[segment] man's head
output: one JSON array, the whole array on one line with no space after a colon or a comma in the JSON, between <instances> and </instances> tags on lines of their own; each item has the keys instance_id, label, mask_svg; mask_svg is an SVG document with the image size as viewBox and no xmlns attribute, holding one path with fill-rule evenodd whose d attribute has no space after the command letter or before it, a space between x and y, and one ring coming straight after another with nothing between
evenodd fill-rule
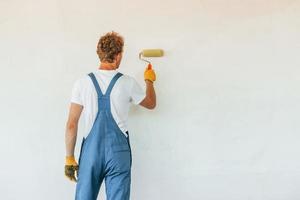
<instances>
[{"instance_id":1,"label":"man's head","mask_svg":"<svg viewBox=\"0 0 300 200\"><path fill-rule=\"evenodd\" d=\"M101 63L105 63L110 64L116 68L118 68L120 64L122 57L124 42L122 35L121 37L118 33L111 31L113 32L110 32L101 37L98 43L97 48L97 53Z\"/></svg>"}]
</instances>

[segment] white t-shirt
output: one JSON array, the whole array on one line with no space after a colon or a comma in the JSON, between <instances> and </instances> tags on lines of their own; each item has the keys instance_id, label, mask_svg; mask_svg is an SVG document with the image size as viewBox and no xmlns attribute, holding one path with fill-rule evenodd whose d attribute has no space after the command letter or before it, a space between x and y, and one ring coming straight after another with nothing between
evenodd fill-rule
<instances>
[{"instance_id":1,"label":"white t-shirt","mask_svg":"<svg viewBox=\"0 0 300 200\"><path fill-rule=\"evenodd\" d=\"M145 92L137 82L135 79L127 75L123 75L118 79L111 92L110 98L111 102L111 110L113 117L118 125L122 132L127 136L126 131L128 131L127 126L128 114L131 103L136 105L140 103L145 97ZM95 120L98 110L97 93L91 78L86 74L85 76L75 81L72 91L71 102L82 105L83 107L84 124L85 136L87 136L91 129ZM93 72L104 95L110 82L114 76L118 72L115 70L102 70L98 69Z\"/></svg>"}]
</instances>

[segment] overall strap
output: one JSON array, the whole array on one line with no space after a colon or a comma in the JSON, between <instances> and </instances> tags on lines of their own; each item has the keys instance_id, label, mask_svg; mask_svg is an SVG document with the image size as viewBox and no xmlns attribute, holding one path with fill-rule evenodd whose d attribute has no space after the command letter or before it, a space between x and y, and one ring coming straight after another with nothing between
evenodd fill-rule
<instances>
[{"instance_id":1,"label":"overall strap","mask_svg":"<svg viewBox=\"0 0 300 200\"><path fill-rule=\"evenodd\" d=\"M97 92L98 98L102 97L103 96L104 96L96 79L95 75L92 73L87 74L90 76Z\"/></svg>"},{"instance_id":2,"label":"overall strap","mask_svg":"<svg viewBox=\"0 0 300 200\"><path fill-rule=\"evenodd\" d=\"M105 96L109 97L112 90L112 89L117 81L123 74L119 72L113 77L113 78L110 83L106 91L104 96Z\"/></svg>"}]
</instances>

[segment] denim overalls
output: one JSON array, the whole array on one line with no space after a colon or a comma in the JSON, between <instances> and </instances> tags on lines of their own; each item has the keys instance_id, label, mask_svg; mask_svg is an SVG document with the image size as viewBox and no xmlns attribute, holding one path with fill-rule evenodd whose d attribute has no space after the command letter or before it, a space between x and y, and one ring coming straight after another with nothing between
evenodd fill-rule
<instances>
[{"instance_id":1,"label":"denim overalls","mask_svg":"<svg viewBox=\"0 0 300 200\"><path fill-rule=\"evenodd\" d=\"M103 94L93 73L88 74L91 78L97 92L98 100L98 112L92 128L87 137L83 139L80 152L78 178L76 188L76 200L96 200L97 198L102 181L105 179L106 192L107 200L129 200L130 193L131 173L131 168L132 160L129 139L129 133L125 134L121 131L113 117L111 112L110 97L111 92L116 82L122 75L119 71L113 78L110 83L105 94Z\"/></svg>"}]
</instances>

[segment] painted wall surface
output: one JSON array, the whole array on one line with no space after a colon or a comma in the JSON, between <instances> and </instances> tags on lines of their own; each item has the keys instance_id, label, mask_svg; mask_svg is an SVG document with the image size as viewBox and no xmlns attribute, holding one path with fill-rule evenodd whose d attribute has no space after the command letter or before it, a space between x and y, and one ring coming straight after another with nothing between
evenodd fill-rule
<instances>
[{"instance_id":1,"label":"painted wall surface","mask_svg":"<svg viewBox=\"0 0 300 200\"><path fill-rule=\"evenodd\" d=\"M139 107L132 107L129 122L133 154L132 185L131 200L300 200L300 125L299 121L300 105L300 0L194 0L112 1L90 0L86 1L30 0L0 0L0 6L0 89L1 93L0 116L0 156L1 160L0 181L0 199L11 200L60 200L73 199L75 185L64 178L64 134L72 85L77 78L97 68L98 60L95 50L99 37L110 30L117 31L125 37L125 52L120 71L135 77L143 87L143 73L145 64L138 59L139 50L146 48L163 48L166 56L152 60L157 73L156 88L158 101L157 109L151 112ZM78 138L80 142L83 129L81 125ZM103 187L99 198L104 199ZM78 157L79 144L75 150Z\"/></svg>"}]
</instances>

